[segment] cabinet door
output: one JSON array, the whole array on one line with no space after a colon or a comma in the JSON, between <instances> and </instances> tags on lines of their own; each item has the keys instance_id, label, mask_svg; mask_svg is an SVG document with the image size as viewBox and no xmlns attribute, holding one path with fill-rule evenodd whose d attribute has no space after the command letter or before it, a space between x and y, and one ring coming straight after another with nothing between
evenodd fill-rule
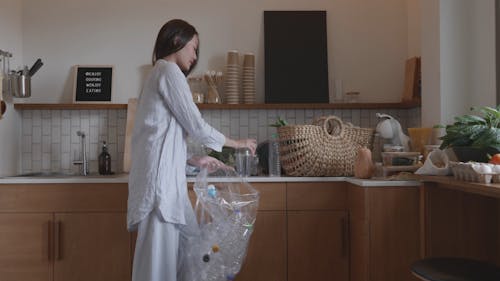
<instances>
[{"instance_id":1,"label":"cabinet door","mask_svg":"<svg viewBox=\"0 0 500 281\"><path fill-rule=\"evenodd\" d=\"M255 230L252 235L249 245L246 258L242 268L236 279L238 281L286 281L286 217L284 211L260 211L257 216Z\"/></svg>"},{"instance_id":2,"label":"cabinet door","mask_svg":"<svg viewBox=\"0 0 500 281\"><path fill-rule=\"evenodd\" d=\"M385 187L381 188L369 188L368 192L369 204L369 226L366 226L369 230L369 275L371 281L383 281L420 280L411 273L409 269L412 263L420 258L419 250L420 248L419 236L420 232L419 223L419 192L418 187Z\"/></svg>"},{"instance_id":3,"label":"cabinet door","mask_svg":"<svg viewBox=\"0 0 500 281\"><path fill-rule=\"evenodd\" d=\"M130 252L130 235L126 229L126 213L67 213L67 214L55 214L55 253L54 276L54 281L74 281L78 280L85 281L117 281L130 280L130 267L131 263Z\"/></svg>"},{"instance_id":4,"label":"cabinet door","mask_svg":"<svg viewBox=\"0 0 500 281\"><path fill-rule=\"evenodd\" d=\"M344 281L348 281L348 247L347 216L345 211L290 211L288 214L288 281L323 281L327 280Z\"/></svg>"},{"instance_id":5,"label":"cabinet door","mask_svg":"<svg viewBox=\"0 0 500 281\"><path fill-rule=\"evenodd\" d=\"M52 218L52 214L44 213L39 214L29 213L20 214L6 213L0 215L0 277L1 281L16 281L21 280L25 281L36 280L52 280L52 267L50 245L51 247L51 239L50 229Z\"/></svg>"}]
</instances>

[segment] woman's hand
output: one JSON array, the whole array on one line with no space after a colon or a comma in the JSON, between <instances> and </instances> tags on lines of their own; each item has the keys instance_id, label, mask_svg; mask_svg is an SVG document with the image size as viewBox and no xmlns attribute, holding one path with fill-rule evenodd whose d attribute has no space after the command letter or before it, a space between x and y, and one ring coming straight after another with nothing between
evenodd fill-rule
<instances>
[{"instance_id":1,"label":"woman's hand","mask_svg":"<svg viewBox=\"0 0 500 281\"><path fill-rule=\"evenodd\" d=\"M219 169L233 169L233 168L226 165L222 162L218 160L215 158L208 156L194 156L187 160L188 164L198 167L207 169L209 173L211 173Z\"/></svg>"},{"instance_id":2,"label":"woman's hand","mask_svg":"<svg viewBox=\"0 0 500 281\"><path fill-rule=\"evenodd\" d=\"M236 149L241 148L248 148L251 152L252 155L254 155L256 150L257 145L257 141L254 139L244 139L234 140L227 138L226 137L226 141L225 145Z\"/></svg>"}]
</instances>

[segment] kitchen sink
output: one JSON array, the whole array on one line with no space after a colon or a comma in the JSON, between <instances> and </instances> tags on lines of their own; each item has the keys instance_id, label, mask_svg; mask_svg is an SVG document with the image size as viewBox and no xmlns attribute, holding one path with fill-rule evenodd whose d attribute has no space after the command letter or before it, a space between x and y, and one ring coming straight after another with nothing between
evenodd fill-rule
<instances>
[{"instance_id":1,"label":"kitchen sink","mask_svg":"<svg viewBox=\"0 0 500 281\"><path fill-rule=\"evenodd\" d=\"M20 174L13 177L70 177L75 176L77 175L67 173L57 172L31 172L33 173L28 173Z\"/></svg>"}]
</instances>

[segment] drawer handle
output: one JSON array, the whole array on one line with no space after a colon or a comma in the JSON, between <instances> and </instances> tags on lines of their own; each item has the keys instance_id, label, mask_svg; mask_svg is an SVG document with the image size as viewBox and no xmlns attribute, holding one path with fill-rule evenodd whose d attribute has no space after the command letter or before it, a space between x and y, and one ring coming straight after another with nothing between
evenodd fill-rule
<instances>
[{"instance_id":1,"label":"drawer handle","mask_svg":"<svg viewBox=\"0 0 500 281\"><path fill-rule=\"evenodd\" d=\"M53 228L54 226L52 220L49 220L47 226L48 224L47 230L48 244L47 242L48 248L47 246L48 260L50 261L52 260L53 248Z\"/></svg>"},{"instance_id":2,"label":"drawer handle","mask_svg":"<svg viewBox=\"0 0 500 281\"><path fill-rule=\"evenodd\" d=\"M62 255L61 236L61 230L62 222L59 221L55 223L55 240L54 246L55 250L55 260L60 260L62 259Z\"/></svg>"},{"instance_id":3,"label":"drawer handle","mask_svg":"<svg viewBox=\"0 0 500 281\"><path fill-rule=\"evenodd\" d=\"M344 217L344 218L341 219L341 237L342 241L341 246L342 244L341 251L341 256L343 257L347 257L348 248L349 232L349 223L348 219Z\"/></svg>"}]
</instances>

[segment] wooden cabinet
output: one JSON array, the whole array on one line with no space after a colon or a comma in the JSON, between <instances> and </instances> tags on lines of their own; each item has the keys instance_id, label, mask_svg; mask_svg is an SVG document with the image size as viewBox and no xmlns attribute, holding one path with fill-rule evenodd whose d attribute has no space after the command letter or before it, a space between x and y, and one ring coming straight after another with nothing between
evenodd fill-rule
<instances>
[{"instance_id":1,"label":"wooden cabinet","mask_svg":"<svg viewBox=\"0 0 500 281\"><path fill-rule=\"evenodd\" d=\"M130 234L125 230L126 213L73 213L61 214L57 213L55 216L55 230L54 237L57 238L54 244L54 280L58 281L75 280L79 280L83 281L88 280L98 281L117 280L130 280Z\"/></svg>"},{"instance_id":2,"label":"wooden cabinet","mask_svg":"<svg viewBox=\"0 0 500 281\"><path fill-rule=\"evenodd\" d=\"M0 213L0 279L4 281L16 281L20 280L31 281L47 281L52 280L52 269L50 257L49 222L53 220L53 215L48 213L25 213L21 214L9 213Z\"/></svg>"},{"instance_id":3,"label":"wooden cabinet","mask_svg":"<svg viewBox=\"0 0 500 281\"><path fill-rule=\"evenodd\" d=\"M260 198L255 230L250 241L245 261L241 271L237 276L236 281L281 281L324 280L347 281L349 277L348 238L347 191L345 182L307 183L251 183L260 193ZM190 188L190 197L193 205L195 201L194 192Z\"/></svg>"},{"instance_id":4,"label":"wooden cabinet","mask_svg":"<svg viewBox=\"0 0 500 281\"><path fill-rule=\"evenodd\" d=\"M420 232L419 221L419 191L417 186L393 187L361 187L350 184L348 198L350 214L351 261L350 268L351 281L396 281L417 280L410 272L409 268L412 262L420 258L420 245L419 238Z\"/></svg>"},{"instance_id":5,"label":"wooden cabinet","mask_svg":"<svg viewBox=\"0 0 500 281\"><path fill-rule=\"evenodd\" d=\"M349 280L348 230L347 199L346 183L287 183L287 229L288 241L287 245L288 253L288 281L300 281L304 280L313 281L327 280L344 281Z\"/></svg>"},{"instance_id":6,"label":"wooden cabinet","mask_svg":"<svg viewBox=\"0 0 500 281\"><path fill-rule=\"evenodd\" d=\"M267 280L286 281L286 221L284 212L274 211L261 211L258 214L254 232L251 239L244 264L236 279L238 281L263 281Z\"/></svg>"},{"instance_id":7,"label":"wooden cabinet","mask_svg":"<svg viewBox=\"0 0 500 281\"><path fill-rule=\"evenodd\" d=\"M418 187L361 187L343 182L313 182L277 183L251 183L261 193L255 228L241 272L237 276L236 281L322 281L326 280L343 281L405 281L414 280L409 271L409 264L419 258L419 196ZM0 185L0 281L30 280L53 281L95 280L99 281L130 280L135 235L127 233L126 222L127 184L30 184ZM189 194L193 204L196 198L190 185Z\"/></svg>"},{"instance_id":8,"label":"wooden cabinet","mask_svg":"<svg viewBox=\"0 0 500 281\"><path fill-rule=\"evenodd\" d=\"M245 260L240 272L235 279L238 281L266 281L270 280L277 281L286 281L286 215L285 211L286 201L286 183L252 183L252 186L258 190L260 194L259 206L253 234L249 243ZM189 187L189 194L193 207L196 200L196 196L192 189L192 184Z\"/></svg>"},{"instance_id":9,"label":"wooden cabinet","mask_svg":"<svg viewBox=\"0 0 500 281\"><path fill-rule=\"evenodd\" d=\"M348 262L347 227L347 217L346 212L340 211L292 211L288 213L288 281L317 280L331 280L348 281Z\"/></svg>"},{"instance_id":10,"label":"wooden cabinet","mask_svg":"<svg viewBox=\"0 0 500 281\"><path fill-rule=\"evenodd\" d=\"M126 229L126 206L127 184L61 185L56 184L46 185L0 185L0 250L0 280L46 280L51 281L96 280L117 281L130 280L131 257L130 252L130 235Z\"/></svg>"},{"instance_id":11,"label":"wooden cabinet","mask_svg":"<svg viewBox=\"0 0 500 281\"><path fill-rule=\"evenodd\" d=\"M490 184L484 185L487 195L468 193L474 192L476 188L481 191L481 184L466 182L449 181L441 183L425 182L425 206L424 246L424 253L426 257L437 256L466 257L486 261L500 265L500 228L500 201L497 195L492 194L496 188ZM460 189L459 185L464 185L465 190ZM470 187L468 192L465 187Z\"/></svg>"},{"instance_id":12,"label":"wooden cabinet","mask_svg":"<svg viewBox=\"0 0 500 281\"><path fill-rule=\"evenodd\" d=\"M285 208L286 204L285 199L286 187L286 183L251 183L260 193L259 207L256 220L255 229L252 235L248 249L246 258L242 268L236 279L238 281L265 281L269 280L278 281L286 281L286 219Z\"/></svg>"}]
</instances>

